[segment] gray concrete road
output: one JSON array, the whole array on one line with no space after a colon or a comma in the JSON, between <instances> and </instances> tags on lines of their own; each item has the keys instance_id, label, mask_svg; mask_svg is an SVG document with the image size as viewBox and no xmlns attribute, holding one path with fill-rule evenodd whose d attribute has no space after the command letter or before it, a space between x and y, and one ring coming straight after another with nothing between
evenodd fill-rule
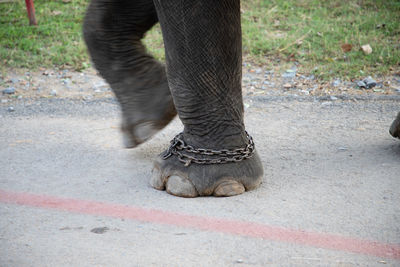
<instances>
[{"instance_id":1,"label":"gray concrete road","mask_svg":"<svg viewBox=\"0 0 400 267\"><path fill-rule=\"evenodd\" d=\"M167 147L169 141L182 127L177 119L149 142L133 150L123 149L119 132L119 113L117 104L111 98L88 101L54 99L24 100L0 105L0 266L266 266L400 266L400 141L391 137L388 132L390 124L400 109L400 100L316 101L311 98L255 97L246 99L246 127L254 138L265 168L264 181L260 189L235 197L183 199L152 189L148 183L153 157ZM111 216L114 204L126 207L126 214ZM233 227L218 226L218 221L233 222ZM392 253L381 255L384 246L390 246ZM99 208L92 213L91 206L83 201L91 201ZM354 253L352 246L365 246L364 250ZM138 215L135 219L126 215L135 209ZM204 219L212 225L205 229L200 223ZM246 227L252 228L253 223L262 227L246 232ZM310 233L315 239L304 237L304 232ZM338 243L335 250L325 244L331 244ZM185 220L193 220L193 224L185 225ZM11 104L15 108L13 112L7 111ZM234 234L244 230L245 234Z\"/></svg>"}]
</instances>

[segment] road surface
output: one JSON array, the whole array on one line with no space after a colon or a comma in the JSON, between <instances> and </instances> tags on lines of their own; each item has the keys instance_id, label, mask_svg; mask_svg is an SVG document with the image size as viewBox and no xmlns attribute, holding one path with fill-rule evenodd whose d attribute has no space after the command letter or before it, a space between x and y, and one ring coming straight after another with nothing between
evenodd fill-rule
<instances>
[{"instance_id":1,"label":"road surface","mask_svg":"<svg viewBox=\"0 0 400 267\"><path fill-rule=\"evenodd\" d=\"M400 140L392 138L388 132L390 124L400 109L399 99L394 97L358 100L329 99L306 97L254 96L245 98L247 131L253 136L265 168L265 176L260 189L227 199L210 197L190 199L179 198L151 188L148 182L152 167L152 159L168 146L169 140L183 128L177 119L150 141L136 149L128 150L123 148L119 131L119 109L115 100L108 98L94 99L86 101L69 99L22 99L0 104L0 266L285 266L400 266Z\"/></svg>"}]
</instances>

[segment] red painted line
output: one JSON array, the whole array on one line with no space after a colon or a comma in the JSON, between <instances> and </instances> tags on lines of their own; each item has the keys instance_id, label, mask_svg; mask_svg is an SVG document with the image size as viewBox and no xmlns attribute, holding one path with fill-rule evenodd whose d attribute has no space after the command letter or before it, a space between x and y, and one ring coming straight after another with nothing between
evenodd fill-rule
<instances>
[{"instance_id":1,"label":"red painted line","mask_svg":"<svg viewBox=\"0 0 400 267\"><path fill-rule=\"evenodd\" d=\"M348 237L332 234L305 231L272 226L256 223L189 215L152 209L91 201L64 198L26 193L19 193L0 190L0 202L41 208L52 209L77 213L128 219L145 222L191 228L200 230L230 234L248 237L259 238L271 241L276 241L341 251L369 255L400 260L400 245L396 244L387 244L379 242Z\"/></svg>"}]
</instances>

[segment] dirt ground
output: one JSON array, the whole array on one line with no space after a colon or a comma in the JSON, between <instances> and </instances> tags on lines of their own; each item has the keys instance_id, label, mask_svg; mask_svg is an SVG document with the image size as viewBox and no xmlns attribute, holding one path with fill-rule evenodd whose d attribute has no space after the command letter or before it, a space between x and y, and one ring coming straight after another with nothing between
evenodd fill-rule
<instances>
[{"instance_id":1,"label":"dirt ground","mask_svg":"<svg viewBox=\"0 0 400 267\"><path fill-rule=\"evenodd\" d=\"M344 81L337 79L327 82L322 82L318 80L312 75L304 75L297 72L296 65L281 73L272 70L259 67L248 67L249 63L244 63L243 72L243 92L244 96L270 95L332 97L333 101L337 98L363 96L368 97L400 95L400 75L393 75L381 77L372 77L376 82L376 86L368 89L357 86L357 81ZM0 78L0 92L7 88L14 88L16 93L1 96L4 103L9 98L72 98L89 100L95 98L111 97L112 93L110 87L103 79L99 77L94 69L88 69L82 72L78 72L69 70L57 70L43 69L32 72L20 69L18 70L9 69L4 73L8 73Z\"/></svg>"}]
</instances>

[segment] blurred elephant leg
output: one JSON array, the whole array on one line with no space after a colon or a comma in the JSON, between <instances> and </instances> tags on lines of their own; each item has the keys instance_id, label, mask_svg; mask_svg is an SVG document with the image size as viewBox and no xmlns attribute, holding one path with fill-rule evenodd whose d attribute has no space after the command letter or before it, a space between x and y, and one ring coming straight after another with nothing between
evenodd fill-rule
<instances>
[{"instance_id":1,"label":"blurred elephant leg","mask_svg":"<svg viewBox=\"0 0 400 267\"><path fill-rule=\"evenodd\" d=\"M122 114L122 130L126 147L134 147L147 140L171 121L176 113L168 85L164 66L147 53L145 48L141 41L145 34L158 20L153 0L113 0L92 0L87 11L84 22L84 38L94 65L104 79L109 83L121 106Z\"/></svg>"}]
</instances>

